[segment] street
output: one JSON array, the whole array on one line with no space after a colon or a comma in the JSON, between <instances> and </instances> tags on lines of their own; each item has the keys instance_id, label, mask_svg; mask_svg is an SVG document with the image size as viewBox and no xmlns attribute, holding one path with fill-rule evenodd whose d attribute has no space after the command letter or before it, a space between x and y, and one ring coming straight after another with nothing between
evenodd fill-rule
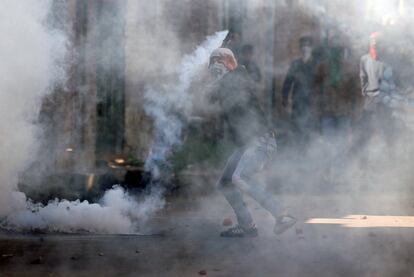
<instances>
[{"instance_id":1,"label":"street","mask_svg":"<svg viewBox=\"0 0 414 277\"><path fill-rule=\"evenodd\" d=\"M381 227L381 217L374 219L375 227L370 227L366 223L348 227L337 224L326 224L329 218L335 223L341 222L341 218L352 214L357 215L356 222L370 222L370 216L403 216L397 212L402 204L411 201L407 198L397 198L390 194L385 197L374 194L352 199L351 206L347 195L309 196L280 195L275 197L289 203L289 210L298 216L299 222L284 234L277 236L272 233L273 222L270 216L249 199L248 202L253 211L259 230L259 238L220 238L219 233L222 228L223 219L229 217L234 223L234 216L222 197L215 194L191 199L175 199L166 209L148 223L148 229L139 235L47 234L20 234L3 232L0 238L0 276L216 276L391 276L414 276L414 228L398 227L398 220L394 227ZM414 218L409 217L405 222L413 222Z\"/></svg>"}]
</instances>

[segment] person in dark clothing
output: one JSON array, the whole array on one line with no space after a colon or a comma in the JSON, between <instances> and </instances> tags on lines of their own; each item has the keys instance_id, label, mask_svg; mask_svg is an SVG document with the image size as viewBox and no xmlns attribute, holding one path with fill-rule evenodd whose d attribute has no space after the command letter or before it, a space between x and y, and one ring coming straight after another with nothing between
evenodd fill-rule
<instances>
[{"instance_id":1,"label":"person in dark clothing","mask_svg":"<svg viewBox=\"0 0 414 277\"><path fill-rule=\"evenodd\" d=\"M292 216L281 215L278 207L271 195L265 192L264 186L258 183L254 175L262 170L276 150L276 141L273 133L267 125L265 115L260 106L258 100L252 91L251 82L249 82L246 68L237 65L237 62L231 50L226 48L219 48L211 54L209 68L211 73L216 79L217 84L213 100L219 106L220 116L230 134L230 139L237 147L228 160L217 185L233 209L237 217L238 225L222 232L220 236L229 237L257 236L258 232L251 215L243 199L242 192L247 193L273 215L276 221L274 232L278 234L283 232L297 221Z\"/></svg>"},{"instance_id":2,"label":"person in dark clothing","mask_svg":"<svg viewBox=\"0 0 414 277\"><path fill-rule=\"evenodd\" d=\"M242 46L242 35L240 31L234 29L230 29L226 37L223 42L221 47L230 49L237 60L241 58L240 57Z\"/></svg>"},{"instance_id":3,"label":"person in dark clothing","mask_svg":"<svg viewBox=\"0 0 414 277\"><path fill-rule=\"evenodd\" d=\"M287 108L289 96L292 90L292 98L291 121L298 140L304 142L308 139L310 134L316 127L317 119L315 118L314 109L316 100L315 97L315 86L318 61L313 56L313 41L312 37L306 36L299 39L301 53L301 57L294 60L291 64L282 87L282 106Z\"/></svg>"},{"instance_id":4,"label":"person in dark clothing","mask_svg":"<svg viewBox=\"0 0 414 277\"><path fill-rule=\"evenodd\" d=\"M261 81L261 73L259 68L255 61L253 59L254 49L252 45L248 44L247 44L242 47L241 52L241 57L240 64L242 64L246 69L251 79L257 83Z\"/></svg>"},{"instance_id":5,"label":"person in dark clothing","mask_svg":"<svg viewBox=\"0 0 414 277\"><path fill-rule=\"evenodd\" d=\"M326 137L335 137L335 139L345 139L346 142L350 137L351 124L354 113L358 87L358 76L354 69L354 63L349 51L345 46L343 38L338 34L334 34L329 38L324 59L319 63L317 78L320 85L319 107L320 121L320 126L321 134Z\"/></svg>"}]
</instances>

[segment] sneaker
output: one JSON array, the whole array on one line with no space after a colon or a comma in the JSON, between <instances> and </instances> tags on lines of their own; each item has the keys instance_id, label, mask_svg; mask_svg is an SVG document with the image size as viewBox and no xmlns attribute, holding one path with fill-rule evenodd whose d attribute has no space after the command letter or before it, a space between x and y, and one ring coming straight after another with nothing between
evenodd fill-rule
<instances>
[{"instance_id":1,"label":"sneaker","mask_svg":"<svg viewBox=\"0 0 414 277\"><path fill-rule=\"evenodd\" d=\"M294 226L297 221L297 219L292 216L288 215L285 215L277 217L273 232L277 235L279 235L283 233L290 228Z\"/></svg>"},{"instance_id":2,"label":"sneaker","mask_svg":"<svg viewBox=\"0 0 414 277\"><path fill-rule=\"evenodd\" d=\"M240 237L238 238L245 237L257 237L258 235L258 230L257 228L254 224L250 227L246 228L239 225L236 226L228 229L227 230L220 233L220 236L225 237Z\"/></svg>"}]
</instances>

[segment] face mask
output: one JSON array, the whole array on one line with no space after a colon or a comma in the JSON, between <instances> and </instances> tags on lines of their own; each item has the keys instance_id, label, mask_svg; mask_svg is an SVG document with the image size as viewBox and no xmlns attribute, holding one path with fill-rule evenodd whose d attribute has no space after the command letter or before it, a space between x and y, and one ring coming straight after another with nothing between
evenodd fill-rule
<instances>
[{"instance_id":1,"label":"face mask","mask_svg":"<svg viewBox=\"0 0 414 277\"><path fill-rule=\"evenodd\" d=\"M302 52L302 59L305 61L307 61L311 59L312 55L312 49L313 51L312 47L308 46L304 46L301 48Z\"/></svg>"},{"instance_id":2,"label":"face mask","mask_svg":"<svg viewBox=\"0 0 414 277\"><path fill-rule=\"evenodd\" d=\"M211 64L209 68L211 74L217 79L221 79L225 74L229 72L229 71L224 65L224 64L218 62L214 62L216 63Z\"/></svg>"}]
</instances>

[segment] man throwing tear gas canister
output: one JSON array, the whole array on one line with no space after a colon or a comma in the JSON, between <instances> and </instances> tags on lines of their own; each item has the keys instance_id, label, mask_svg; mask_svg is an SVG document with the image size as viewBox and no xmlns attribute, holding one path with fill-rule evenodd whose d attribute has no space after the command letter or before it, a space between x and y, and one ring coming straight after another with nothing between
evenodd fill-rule
<instances>
[{"instance_id":1,"label":"man throwing tear gas canister","mask_svg":"<svg viewBox=\"0 0 414 277\"><path fill-rule=\"evenodd\" d=\"M274 232L279 235L295 224L296 219L288 215L281 215L278 206L270 194L266 192L264 186L258 182L254 176L261 171L276 151L276 142L274 133L267 125L265 116L253 91L246 69L238 65L233 53L230 49L224 48L214 50L210 57L209 69L216 82L213 99L214 103L219 106L220 117L229 133L230 139L237 147L229 158L217 185L235 212L238 222L236 226L222 232L221 237L253 237L259 234L250 212L243 199L243 193L248 194L264 208L271 213L275 220Z\"/></svg>"}]
</instances>

